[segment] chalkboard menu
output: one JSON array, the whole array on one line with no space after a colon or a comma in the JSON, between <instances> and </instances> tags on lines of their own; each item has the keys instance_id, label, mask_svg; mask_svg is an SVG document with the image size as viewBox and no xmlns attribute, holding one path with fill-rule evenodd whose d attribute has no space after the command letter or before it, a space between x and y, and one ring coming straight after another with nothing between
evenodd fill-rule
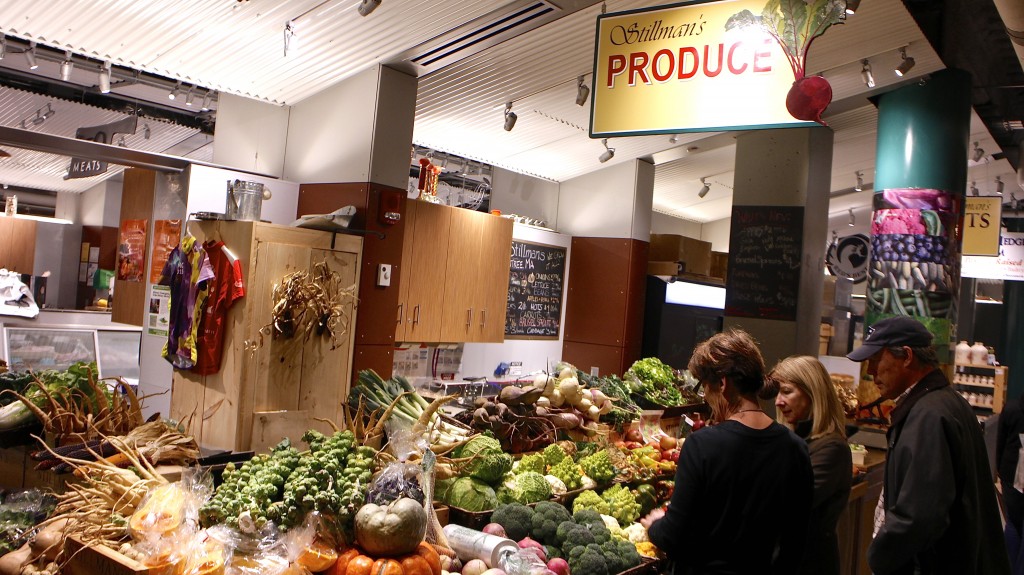
<instances>
[{"instance_id":1,"label":"chalkboard menu","mask_svg":"<svg viewBox=\"0 0 1024 575\"><path fill-rule=\"evenodd\" d=\"M731 223L729 268L725 312L727 316L783 320L796 320L802 254L803 207L757 206L733 206Z\"/></svg>"},{"instance_id":2,"label":"chalkboard menu","mask_svg":"<svg viewBox=\"0 0 1024 575\"><path fill-rule=\"evenodd\" d=\"M567 248L514 240L512 245L505 331L506 338L517 339L555 339L559 338Z\"/></svg>"}]
</instances>

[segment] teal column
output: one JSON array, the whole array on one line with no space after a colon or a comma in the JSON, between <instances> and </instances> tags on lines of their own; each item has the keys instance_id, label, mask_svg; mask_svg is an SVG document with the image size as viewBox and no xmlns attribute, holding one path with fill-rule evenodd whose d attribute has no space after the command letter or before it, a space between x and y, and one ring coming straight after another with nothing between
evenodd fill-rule
<instances>
[{"instance_id":1,"label":"teal column","mask_svg":"<svg viewBox=\"0 0 1024 575\"><path fill-rule=\"evenodd\" d=\"M959 277L960 238L956 235L962 224L962 206L967 180L967 160L971 106L969 73L948 68L918 83L881 95L878 104L878 127L874 209L872 221L872 272L869 276L867 326L895 314L916 317L935 335L935 344L942 362L950 361L950 342L955 332Z\"/></svg>"}]
</instances>

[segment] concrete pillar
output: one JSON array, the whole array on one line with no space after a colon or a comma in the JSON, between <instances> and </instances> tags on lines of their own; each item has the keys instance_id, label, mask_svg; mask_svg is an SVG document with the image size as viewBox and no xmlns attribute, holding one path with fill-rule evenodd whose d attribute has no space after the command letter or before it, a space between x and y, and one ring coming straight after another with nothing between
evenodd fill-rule
<instances>
[{"instance_id":1,"label":"concrete pillar","mask_svg":"<svg viewBox=\"0 0 1024 575\"><path fill-rule=\"evenodd\" d=\"M640 159L619 164L561 183L558 207L558 232L573 236L563 332L563 359L586 371L596 366L602 374L625 372L640 355L653 196L654 166Z\"/></svg>"},{"instance_id":2,"label":"concrete pillar","mask_svg":"<svg viewBox=\"0 0 1024 575\"><path fill-rule=\"evenodd\" d=\"M759 341L768 368L778 360L793 354L818 355L827 228L833 133L829 128L814 127L755 131L737 137L736 165L729 251L729 267L724 328L742 327Z\"/></svg>"},{"instance_id":3,"label":"concrete pillar","mask_svg":"<svg viewBox=\"0 0 1024 575\"><path fill-rule=\"evenodd\" d=\"M951 336L955 334L956 314L960 283L959 272L960 248L956 230L963 223L962 205L967 175L967 150L970 126L970 75L962 70L947 69L934 74L927 80L883 94L879 100L876 175L872 231L873 239L872 262L867 291L866 326L896 314L917 317L935 336L934 342L941 362L949 363L951 359Z\"/></svg>"}]
</instances>

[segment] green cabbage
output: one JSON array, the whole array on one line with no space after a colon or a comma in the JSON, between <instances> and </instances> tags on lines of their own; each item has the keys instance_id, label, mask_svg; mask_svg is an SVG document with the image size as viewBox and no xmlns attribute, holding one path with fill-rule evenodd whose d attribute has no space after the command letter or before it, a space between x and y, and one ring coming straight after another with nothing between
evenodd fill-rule
<instances>
[{"instance_id":1,"label":"green cabbage","mask_svg":"<svg viewBox=\"0 0 1024 575\"><path fill-rule=\"evenodd\" d=\"M454 454L454 458L472 458L472 460L463 467L463 474L490 484L497 484L513 467L513 457L502 452L500 444L496 439L485 436L478 436L461 447Z\"/></svg>"},{"instance_id":2,"label":"green cabbage","mask_svg":"<svg viewBox=\"0 0 1024 575\"><path fill-rule=\"evenodd\" d=\"M449 505L474 512L493 510L497 505L497 500L495 492L490 486L478 480L468 477L461 477L452 483L446 494L446 501Z\"/></svg>"}]
</instances>

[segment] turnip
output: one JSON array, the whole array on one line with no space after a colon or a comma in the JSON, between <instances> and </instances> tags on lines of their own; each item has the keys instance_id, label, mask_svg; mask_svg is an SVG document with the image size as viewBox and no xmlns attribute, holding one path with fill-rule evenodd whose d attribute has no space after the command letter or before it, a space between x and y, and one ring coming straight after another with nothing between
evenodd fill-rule
<instances>
[{"instance_id":1,"label":"turnip","mask_svg":"<svg viewBox=\"0 0 1024 575\"><path fill-rule=\"evenodd\" d=\"M832 90L828 81L823 76L805 76L795 81L787 94L786 103L787 110L796 119L815 122L827 125L820 117L832 100Z\"/></svg>"},{"instance_id":2,"label":"turnip","mask_svg":"<svg viewBox=\"0 0 1024 575\"><path fill-rule=\"evenodd\" d=\"M523 549L531 548L538 549L543 553L544 549L543 545L530 537L526 537L518 542L518 546Z\"/></svg>"},{"instance_id":3,"label":"turnip","mask_svg":"<svg viewBox=\"0 0 1024 575\"><path fill-rule=\"evenodd\" d=\"M489 523L483 527L482 531L485 533L502 537L507 537L506 531L503 526L497 523Z\"/></svg>"},{"instance_id":4,"label":"turnip","mask_svg":"<svg viewBox=\"0 0 1024 575\"><path fill-rule=\"evenodd\" d=\"M491 568L486 571L482 574L480 575L507 575L505 571L497 568ZM463 575L465 575L465 572L463 572Z\"/></svg>"},{"instance_id":5,"label":"turnip","mask_svg":"<svg viewBox=\"0 0 1024 575\"><path fill-rule=\"evenodd\" d=\"M562 558L552 558L547 564L548 569L558 575L570 575L570 571L569 566L566 560Z\"/></svg>"},{"instance_id":6,"label":"turnip","mask_svg":"<svg viewBox=\"0 0 1024 575\"><path fill-rule=\"evenodd\" d=\"M479 559L474 559L467 562L463 567L461 571L462 575L481 575L489 570L485 562Z\"/></svg>"}]
</instances>

